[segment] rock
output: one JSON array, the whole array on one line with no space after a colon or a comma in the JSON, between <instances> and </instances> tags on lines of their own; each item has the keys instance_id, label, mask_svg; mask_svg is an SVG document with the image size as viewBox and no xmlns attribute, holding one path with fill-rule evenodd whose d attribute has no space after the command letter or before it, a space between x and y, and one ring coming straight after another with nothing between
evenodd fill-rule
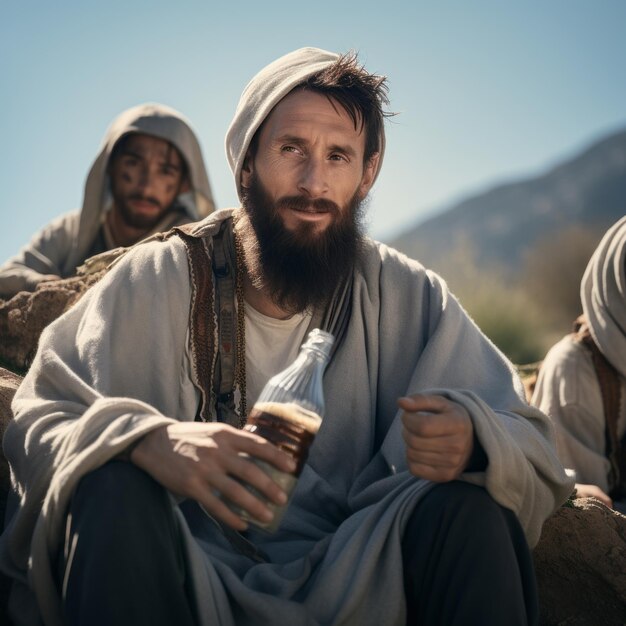
<instances>
[{"instance_id":1,"label":"rock","mask_svg":"<svg viewBox=\"0 0 626 626\"><path fill-rule=\"evenodd\" d=\"M0 367L0 438L3 437L7 426L12 417L10 406L13 396L21 381L20 377ZM8 494L10 486L10 472L8 464L4 456L0 450L0 520L4 520ZM8 578L0 574L0 624L9 624L9 619L6 610L10 587L10 582Z\"/></svg>"},{"instance_id":2,"label":"rock","mask_svg":"<svg viewBox=\"0 0 626 626\"><path fill-rule=\"evenodd\" d=\"M20 292L9 300L0 300L0 335L3 339L0 343L0 365L19 373L26 373L35 354L39 338L44 328L72 306L88 289L104 275L106 268L92 260L99 256L91 258L92 264L84 267L83 272L74 277L43 283L33 292Z\"/></svg>"},{"instance_id":3,"label":"rock","mask_svg":"<svg viewBox=\"0 0 626 626\"><path fill-rule=\"evenodd\" d=\"M540 598L541 622L542 626L624 626L626 622L626 516L610 509L594 498L581 498L570 501L545 522L540 540L533 553Z\"/></svg>"},{"instance_id":4,"label":"rock","mask_svg":"<svg viewBox=\"0 0 626 626\"><path fill-rule=\"evenodd\" d=\"M3 437L7 426L12 417L10 406L13 397L22 379L15 374L0 367L0 441ZM3 454L0 453L0 520L4 520L4 516L7 496L10 486L10 471L9 466Z\"/></svg>"}]
</instances>

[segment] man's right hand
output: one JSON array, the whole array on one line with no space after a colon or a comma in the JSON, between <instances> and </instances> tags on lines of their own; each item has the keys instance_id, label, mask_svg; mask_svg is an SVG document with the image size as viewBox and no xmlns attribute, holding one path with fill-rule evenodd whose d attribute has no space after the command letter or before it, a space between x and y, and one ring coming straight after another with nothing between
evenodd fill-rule
<instances>
[{"instance_id":1,"label":"man's right hand","mask_svg":"<svg viewBox=\"0 0 626 626\"><path fill-rule=\"evenodd\" d=\"M248 526L217 496L216 491L222 493L234 504L245 510L253 517L262 521L271 521L272 514L268 507L239 482L253 486L269 500L277 504L284 504L287 500L286 495L263 470L249 460L246 455L268 462L284 472L293 473L296 467L294 459L260 436L219 423L180 422L156 429L144 436L131 452L130 460L174 494L196 500L213 516L236 530L245 530Z\"/></svg>"},{"instance_id":2,"label":"man's right hand","mask_svg":"<svg viewBox=\"0 0 626 626\"><path fill-rule=\"evenodd\" d=\"M581 498L593 497L599 500L609 508L613 508L613 500L601 489L597 485L576 483L575 485L576 493L576 497Z\"/></svg>"}]
</instances>

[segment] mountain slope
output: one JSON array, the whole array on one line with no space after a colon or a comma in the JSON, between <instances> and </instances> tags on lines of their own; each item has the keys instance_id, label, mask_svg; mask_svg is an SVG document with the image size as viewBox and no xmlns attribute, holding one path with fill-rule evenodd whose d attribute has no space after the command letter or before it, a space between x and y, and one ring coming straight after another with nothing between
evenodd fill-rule
<instances>
[{"instance_id":1,"label":"mountain slope","mask_svg":"<svg viewBox=\"0 0 626 626\"><path fill-rule=\"evenodd\" d=\"M581 154L556 166L541 176L497 186L487 192L467 199L401 235L390 244L428 266L437 269L444 265L447 257L462 247L470 250L474 259L480 264L490 263L506 269L516 269L524 258L540 240L548 238L572 226L581 226L601 232L626 213L626 130L621 130L593 144Z\"/></svg>"}]
</instances>

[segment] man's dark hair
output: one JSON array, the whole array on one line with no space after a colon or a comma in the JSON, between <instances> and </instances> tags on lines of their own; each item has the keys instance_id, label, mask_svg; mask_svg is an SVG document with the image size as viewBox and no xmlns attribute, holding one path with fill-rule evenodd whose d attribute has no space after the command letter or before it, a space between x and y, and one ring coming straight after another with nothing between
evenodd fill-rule
<instances>
[{"instance_id":1,"label":"man's dark hair","mask_svg":"<svg viewBox=\"0 0 626 626\"><path fill-rule=\"evenodd\" d=\"M329 100L338 102L353 121L355 129L365 130L365 140L364 163L368 161L374 153L380 151L379 141L383 131L384 119L394 114L384 110L384 106L390 104L387 94L388 88L385 76L368 73L358 61L357 53L351 52L341 56L338 60L319 72L309 77L299 88L306 89L325 95Z\"/></svg>"},{"instance_id":2,"label":"man's dark hair","mask_svg":"<svg viewBox=\"0 0 626 626\"><path fill-rule=\"evenodd\" d=\"M329 66L313 75L294 88L316 92L326 96L333 105L335 101L342 107L353 121L356 130L365 130L364 166L373 154L381 149L380 142L385 118L395 114L384 110L384 106L389 104L387 80L385 76L368 73L358 61L356 53L351 52L343 55ZM257 130L250 144L249 150L252 157L256 154L258 140L263 124Z\"/></svg>"},{"instance_id":3,"label":"man's dark hair","mask_svg":"<svg viewBox=\"0 0 626 626\"><path fill-rule=\"evenodd\" d=\"M116 158L125 152L128 142L132 136L142 134L161 139L160 137L139 131L134 131L132 132L128 132L121 136L114 145L109 160L110 165L114 160ZM170 150L175 150L179 156L181 161L181 170L182 176L181 180L189 180L189 168L184 156L173 143L168 140L164 139L168 144L169 148L167 156L169 160Z\"/></svg>"}]
</instances>

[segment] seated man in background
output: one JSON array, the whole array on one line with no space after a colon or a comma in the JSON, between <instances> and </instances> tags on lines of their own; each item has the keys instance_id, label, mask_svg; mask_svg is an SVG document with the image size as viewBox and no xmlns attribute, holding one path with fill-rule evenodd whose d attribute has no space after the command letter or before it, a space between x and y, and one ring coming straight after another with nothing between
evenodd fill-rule
<instances>
[{"instance_id":1,"label":"seated man in background","mask_svg":"<svg viewBox=\"0 0 626 626\"><path fill-rule=\"evenodd\" d=\"M4 444L20 506L0 540L0 570L12 578L11 611L23 624L118 625L356 625L445 624L517 625L538 623L537 593L530 549L538 540L543 522L570 495L572 486L556 456L549 419L527 403L513 367L473 323L437 275L363 234L363 202L377 177L384 156L385 78L366 71L354 57L304 47L266 66L245 88L225 141L241 205L131 248L73 308L43 331L36 358L15 397ZM309 328L324 328L337 339L324 378L325 416L280 527L273 535L248 525L236 511L267 523L273 516L266 503L286 503L286 494L250 457L293 473L294 459L264 438L241 428L264 383L291 362Z\"/></svg>"},{"instance_id":2,"label":"seated man in background","mask_svg":"<svg viewBox=\"0 0 626 626\"><path fill-rule=\"evenodd\" d=\"M33 291L40 282L73 276L77 267L90 257L113 248L131 245L152 234L208 215L215 207L198 140L187 122L176 110L157 104L144 104L127 110L117 117L109 128L86 180L82 210L60 216L34 236L30 243L0 267L0 298L8 299L20 291Z\"/></svg>"},{"instance_id":3,"label":"seated man in background","mask_svg":"<svg viewBox=\"0 0 626 626\"><path fill-rule=\"evenodd\" d=\"M583 315L577 319L575 332L566 336L549 351L542 365L531 402L550 416L555 422L558 454L565 467L575 470L577 494L582 497L593 496L622 512L626 512L626 244L626 218L622 218L607 231L588 263L581 284L581 298Z\"/></svg>"}]
</instances>

